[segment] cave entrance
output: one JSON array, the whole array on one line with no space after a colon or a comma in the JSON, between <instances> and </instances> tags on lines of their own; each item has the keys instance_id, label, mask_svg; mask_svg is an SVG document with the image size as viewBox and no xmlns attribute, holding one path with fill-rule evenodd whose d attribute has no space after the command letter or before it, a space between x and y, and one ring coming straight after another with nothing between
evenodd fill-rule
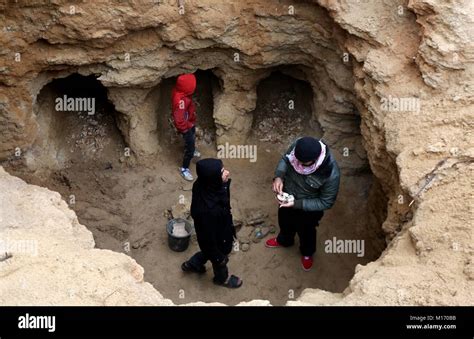
<instances>
[{"instance_id":1,"label":"cave entrance","mask_svg":"<svg viewBox=\"0 0 474 339\"><path fill-rule=\"evenodd\" d=\"M72 165L76 166L116 162L124 151L124 141L116 123L117 112L114 107L107 99L107 89L93 76L83 76L76 73L63 78L55 79L42 88L37 98L36 109L36 114L39 127L38 137L28 159L34 162L41 161L41 166L61 169Z\"/></svg>"},{"instance_id":2,"label":"cave entrance","mask_svg":"<svg viewBox=\"0 0 474 339\"><path fill-rule=\"evenodd\" d=\"M218 79L211 70L198 70L194 73L196 77L196 89L193 95L193 101L196 107L197 116L196 129L196 147L210 149L215 148L216 136L216 128L213 117L214 103L214 96L217 91L220 91L221 86ZM173 154L176 152L182 156L182 146L183 142L182 138L177 132L173 124L171 108L171 94L176 82L177 76L163 79L159 86L159 102L157 108L159 136L161 144L166 145L165 150L171 150ZM173 145L179 145L179 152Z\"/></svg>"},{"instance_id":3,"label":"cave entrance","mask_svg":"<svg viewBox=\"0 0 474 339\"><path fill-rule=\"evenodd\" d=\"M260 141L274 143L282 143L286 144L300 136L307 135L320 138L322 135L322 131L313 114L314 109L313 92L310 84L306 81L301 79L305 76L300 71L297 78L287 74L288 70L284 68L280 70L275 70L267 77L260 81L257 87L257 102L256 107L253 113L252 136L256 138Z\"/></svg>"}]
</instances>

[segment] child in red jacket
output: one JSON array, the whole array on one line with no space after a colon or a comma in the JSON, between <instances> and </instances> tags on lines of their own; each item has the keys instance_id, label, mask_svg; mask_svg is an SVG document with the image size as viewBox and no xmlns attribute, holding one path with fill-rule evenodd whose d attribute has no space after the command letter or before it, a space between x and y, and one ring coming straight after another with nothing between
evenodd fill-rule
<instances>
[{"instance_id":1,"label":"child in red jacket","mask_svg":"<svg viewBox=\"0 0 474 339\"><path fill-rule=\"evenodd\" d=\"M176 129L182 134L185 144L184 154L182 166L180 169L180 173L185 180L192 181L193 177L190 172L189 167L191 161L193 157L198 157L201 155L195 149L195 133L196 111L195 106L192 100L192 95L196 88L196 79L194 74L184 74L179 76L178 76L176 84L172 92L172 109L173 119Z\"/></svg>"}]
</instances>

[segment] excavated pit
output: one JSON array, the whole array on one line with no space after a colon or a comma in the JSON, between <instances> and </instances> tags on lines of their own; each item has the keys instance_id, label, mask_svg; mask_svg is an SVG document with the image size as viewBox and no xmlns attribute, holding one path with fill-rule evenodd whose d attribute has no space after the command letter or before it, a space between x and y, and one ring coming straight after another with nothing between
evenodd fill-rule
<instances>
[{"instance_id":1,"label":"excavated pit","mask_svg":"<svg viewBox=\"0 0 474 339\"><path fill-rule=\"evenodd\" d=\"M144 280L142 268L127 256L94 248L89 234L55 193L26 184L0 171L3 195L0 212L0 235L28 239L32 236L41 243L38 258L17 253L0 263L4 273L0 287L14 293L0 293L0 299L7 305L170 305L159 292L176 303L213 300L233 305L242 300L266 299L278 305L297 297L304 287L311 287L287 305L472 305L473 268L469 170L472 163L472 142L468 131L472 113L472 68L468 51L472 43L469 32L470 12L468 5L440 0L400 1L363 1L293 0L210 1L184 1L184 11L173 1L123 2L113 8L101 2L81 2L73 6L61 1L33 4L17 3L0 6L0 19L4 27L0 32L0 166L30 182L56 190L93 233L97 246L130 255L146 268ZM196 249L195 239L186 253L172 253L167 247L165 210L190 196L190 185L182 181L177 172L182 152L182 141L169 126L170 89L177 74L196 71L199 79L197 99L204 94L200 124L210 130L201 134L198 145L204 156L215 156L219 144L258 146L258 160L223 159L232 174L233 217L244 220L257 211L268 211L267 223L275 223L276 209L270 187L273 169L288 142L281 140L278 125L288 124L293 112L305 117L286 132L311 134L322 137L333 151L342 170L341 190L335 207L326 213L318 230L318 248L314 270L306 274L300 268L297 248L270 252L260 244L251 243L249 251L232 254L230 270L244 278L244 287L236 292L214 287L209 273L201 277L183 275L178 266ZM76 112L55 112L53 99L74 88L71 79L83 80L103 104L102 117ZM324 251L325 239L365 239L365 257L348 254L329 254ZM242 225L238 236L243 239L252 228ZM292 97L296 98L295 111L285 111ZM67 87L52 88L63 80ZM401 106L406 99L415 106ZM87 138L72 139L83 132Z\"/></svg>"},{"instance_id":2,"label":"excavated pit","mask_svg":"<svg viewBox=\"0 0 474 339\"><path fill-rule=\"evenodd\" d=\"M174 253L168 248L165 228L167 211L173 209L183 198L189 202L191 185L180 178L177 171L182 153L182 141L172 127L170 119L170 95L176 77L164 79L151 93L158 99L154 108L161 151L154 161L136 165L132 157L123 156L127 146L121 133L127 133L127 122L123 123L124 118L107 99L107 91L94 76L85 77L76 74L49 82L39 93L36 105L40 134L25 162L12 162L5 164L8 171L30 182L58 191L77 214L80 222L92 230L97 247L127 253L145 268L145 279L151 283L167 298L178 304L199 301L233 304L254 299L265 299L276 305L282 305L298 296L303 289L310 287L335 292L343 292L353 275L355 266L376 260L385 246L384 235L380 227L386 216L386 199L377 181L368 168L358 160L358 170L345 166L343 148L332 149L342 168L341 188L335 207L326 213L318 230L318 243L314 270L305 273L300 266L297 246L279 251L270 251L261 243L252 243L252 226L246 226L246 221L259 214L266 215L265 224L277 224L277 208L270 186L276 164L292 139L304 135L312 135L319 138L337 133L337 126L327 125L325 132L321 127L315 107L313 88L299 73L289 72L287 66L268 70L258 83L255 109L251 113L253 127L247 143L257 147L257 158L254 163L247 159L223 159L233 176L232 199L234 219L243 223L238 232L239 240L246 243L250 239L250 249L246 251L239 250L231 253L230 272L241 275L245 282L245 288L229 293L224 289L216 289L211 280L211 269L206 275L198 277L185 275L180 270L180 264L198 248L194 236L188 250L183 253ZM198 111L199 129L197 145L205 157L216 157L216 129L213 114L215 97L223 91L218 78L209 70L196 72L198 84L194 98ZM88 97L96 99L97 112L93 116L83 112L55 112L53 103L65 95L72 97ZM326 253L326 240L364 240L363 253ZM362 137L356 127L347 147L352 150ZM287 74L298 74L298 79Z\"/></svg>"}]
</instances>

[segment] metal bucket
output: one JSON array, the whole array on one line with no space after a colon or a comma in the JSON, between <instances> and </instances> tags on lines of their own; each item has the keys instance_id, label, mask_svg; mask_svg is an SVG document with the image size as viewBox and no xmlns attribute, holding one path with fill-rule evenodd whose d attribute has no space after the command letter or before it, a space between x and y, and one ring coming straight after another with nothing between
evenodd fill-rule
<instances>
[{"instance_id":1,"label":"metal bucket","mask_svg":"<svg viewBox=\"0 0 474 339\"><path fill-rule=\"evenodd\" d=\"M177 252L181 252L186 250L188 248L193 228L192 224L189 221L179 218L175 219L172 219L167 223L168 243L170 249ZM184 229L186 230L187 235L183 236L177 236L173 234L173 230L176 223L184 223L185 225Z\"/></svg>"}]
</instances>

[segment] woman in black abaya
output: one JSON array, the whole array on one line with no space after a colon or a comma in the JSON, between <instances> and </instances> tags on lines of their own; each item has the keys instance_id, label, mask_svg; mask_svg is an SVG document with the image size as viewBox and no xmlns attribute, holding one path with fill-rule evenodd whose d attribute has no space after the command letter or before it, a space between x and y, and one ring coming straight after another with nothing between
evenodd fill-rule
<instances>
[{"instance_id":1,"label":"woman in black abaya","mask_svg":"<svg viewBox=\"0 0 474 339\"><path fill-rule=\"evenodd\" d=\"M228 256L231 252L235 235L235 229L233 225L230 203L230 193L229 188L231 180L229 171L224 168L221 160L209 158L198 161L196 165L196 170L198 177L193 186L192 194L191 213L193 219L200 251L195 254L187 261L182 264L182 270L186 272L191 272L204 273L206 270L205 265L207 261L211 261L214 273L214 283L220 285L231 288L236 288L242 286L242 280L238 277L234 275L229 275L227 265L229 260Z\"/></svg>"}]
</instances>

